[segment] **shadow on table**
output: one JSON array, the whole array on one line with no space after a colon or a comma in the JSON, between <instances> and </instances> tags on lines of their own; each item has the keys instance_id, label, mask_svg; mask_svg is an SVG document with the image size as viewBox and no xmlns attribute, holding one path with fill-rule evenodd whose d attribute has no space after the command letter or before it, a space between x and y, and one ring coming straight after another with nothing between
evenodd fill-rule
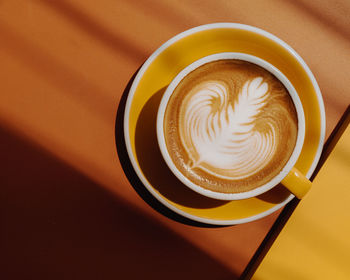
<instances>
[{"instance_id":1,"label":"shadow on table","mask_svg":"<svg viewBox=\"0 0 350 280\"><path fill-rule=\"evenodd\" d=\"M1 181L0 196L1 213L0 226L1 230L0 249L2 258L1 279L105 279L141 279L146 277L150 279L228 279L236 276L229 269L168 229L135 209L91 180L45 151L12 132L0 126Z\"/></svg>"}]
</instances>

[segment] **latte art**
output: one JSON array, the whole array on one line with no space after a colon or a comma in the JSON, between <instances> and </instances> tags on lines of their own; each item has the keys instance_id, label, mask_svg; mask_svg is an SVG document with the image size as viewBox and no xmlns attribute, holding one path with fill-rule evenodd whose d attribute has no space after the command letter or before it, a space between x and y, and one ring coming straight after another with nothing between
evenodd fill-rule
<instances>
[{"instance_id":1,"label":"latte art","mask_svg":"<svg viewBox=\"0 0 350 280\"><path fill-rule=\"evenodd\" d=\"M254 64L234 59L228 59L211 62L201 66L190 73L178 84L168 102L164 119L164 132L167 149L174 164L181 173L195 184L212 191L227 193L245 192L261 186L277 175L282 169L293 152L297 136L297 114L291 98L282 83L268 71Z\"/></svg>"},{"instance_id":2,"label":"latte art","mask_svg":"<svg viewBox=\"0 0 350 280\"><path fill-rule=\"evenodd\" d=\"M180 126L180 134L182 142L189 157L192 162L189 166L192 168L200 168L213 175L221 178L232 179L240 179L248 177L265 167L270 160L276 149L275 145L276 139L274 123L267 120L270 127L268 131L264 132L254 131L254 122L264 106L269 95L268 86L261 76L252 80L246 81L242 89L239 93L237 101L232 105L229 101L229 89L218 81L212 81L204 82L194 89L189 100L185 100L180 114L184 116Z\"/></svg>"}]
</instances>

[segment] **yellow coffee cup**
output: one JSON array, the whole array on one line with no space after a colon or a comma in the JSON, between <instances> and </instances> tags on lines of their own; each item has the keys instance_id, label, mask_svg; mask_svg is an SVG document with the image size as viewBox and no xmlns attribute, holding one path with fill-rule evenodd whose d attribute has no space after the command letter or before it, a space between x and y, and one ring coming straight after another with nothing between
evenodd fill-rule
<instances>
[{"instance_id":1,"label":"yellow coffee cup","mask_svg":"<svg viewBox=\"0 0 350 280\"><path fill-rule=\"evenodd\" d=\"M166 163L175 176L185 185L194 191L210 198L225 200L236 200L245 199L257 196L273 188L281 183L292 193L300 199L307 193L311 186L311 182L299 171L295 167L303 146L305 135L305 120L303 108L297 92L291 83L283 73L273 65L262 59L252 55L244 53L230 52L223 52L204 57L192 63L182 70L172 81L167 88L160 103L157 118L157 135L159 147L163 157ZM231 193L214 191L195 183L186 176L179 170L173 159L170 155L166 143L166 133L164 129L165 112L170 99L172 95L179 84L187 75L205 64L216 61L225 59L230 60L234 59L244 61L255 64L263 68L275 76L285 87L294 105L297 116L297 137L295 146L292 153L284 167L280 170L278 174L262 185L248 191Z\"/></svg>"}]
</instances>

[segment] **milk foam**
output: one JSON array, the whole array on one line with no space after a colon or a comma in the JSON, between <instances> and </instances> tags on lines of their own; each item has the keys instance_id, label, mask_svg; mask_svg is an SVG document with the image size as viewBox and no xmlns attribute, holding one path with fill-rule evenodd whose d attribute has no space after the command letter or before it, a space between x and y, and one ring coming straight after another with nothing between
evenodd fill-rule
<instances>
[{"instance_id":1,"label":"milk foam","mask_svg":"<svg viewBox=\"0 0 350 280\"><path fill-rule=\"evenodd\" d=\"M181 114L183 116L180 125L180 138L191 162L189 168L199 168L218 178L237 180L249 177L265 167L273 157L276 151L277 133L275 123L266 119L268 129L262 132L254 129L256 121L260 113L266 105L270 93L268 85L261 76L245 82L234 102L232 102L232 93L222 81L205 81L195 87L184 101Z\"/></svg>"}]
</instances>

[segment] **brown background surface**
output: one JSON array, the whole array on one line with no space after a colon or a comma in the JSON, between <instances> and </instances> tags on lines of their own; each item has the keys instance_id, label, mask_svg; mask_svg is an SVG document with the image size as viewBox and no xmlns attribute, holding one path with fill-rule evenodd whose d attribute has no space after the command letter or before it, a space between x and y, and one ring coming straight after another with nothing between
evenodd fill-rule
<instances>
[{"instance_id":1,"label":"brown background surface","mask_svg":"<svg viewBox=\"0 0 350 280\"><path fill-rule=\"evenodd\" d=\"M155 279L234 279L239 276L279 213L257 221L242 225L220 228L205 228L190 226L168 219L145 203L130 185L118 159L115 141L115 122L119 101L131 77L152 52L172 36L194 26L215 22L237 22L253 25L269 31L287 42L302 56L313 72L320 86L325 102L328 136L350 102L350 2L345 0L333 1L324 0L314 1L301 0L281 1L277 0L239 1L167 1L154 0L140 1L91 1L0 0L0 152L1 160L0 183L0 237L1 279L116 279L121 277Z\"/></svg>"}]
</instances>

